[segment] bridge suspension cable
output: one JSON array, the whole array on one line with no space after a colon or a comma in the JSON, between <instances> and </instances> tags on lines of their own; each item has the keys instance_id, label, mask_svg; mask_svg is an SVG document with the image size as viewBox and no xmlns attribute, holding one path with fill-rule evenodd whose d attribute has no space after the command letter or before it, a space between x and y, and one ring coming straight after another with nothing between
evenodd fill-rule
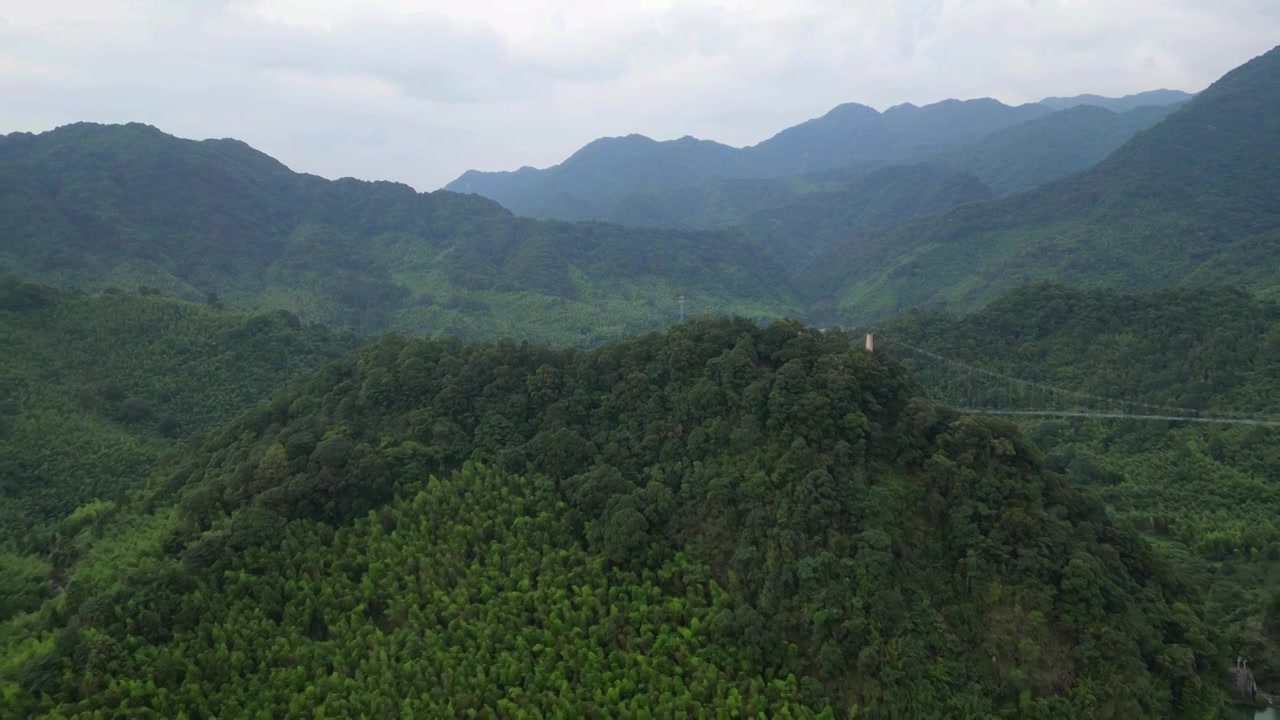
<instances>
[{"instance_id":1,"label":"bridge suspension cable","mask_svg":"<svg viewBox=\"0 0 1280 720\"><path fill-rule=\"evenodd\" d=\"M921 372L917 375L935 402L953 407L966 413L1037 417L1070 417L1211 423L1280 427L1280 418L1264 414L1206 410L1116 398L1081 392L1020 378L983 368L918 347L896 338L875 333L876 349L885 348L893 355L895 349L941 364L945 372Z\"/></svg>"}]
</instances>

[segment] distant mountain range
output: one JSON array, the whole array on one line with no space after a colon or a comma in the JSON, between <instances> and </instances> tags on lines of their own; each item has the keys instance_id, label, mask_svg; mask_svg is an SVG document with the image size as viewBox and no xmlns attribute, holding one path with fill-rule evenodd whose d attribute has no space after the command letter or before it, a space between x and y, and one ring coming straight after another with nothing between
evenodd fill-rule
<instances>
[{"instance_id":1,"label":"distant mountain range","mask_svg":"<svg viewBox=\"0 0 1280 720\"><path fill-rule=\"evenodd\" d=\"M1080 105L1000 130L972 144L931 156L921 164L893 165L870 171L861 168L835 169L796 177L772 179L718 179L690 187L671 187L641 191L623 197L601 215L602 219L617 223L692 229L715 229L738 226L772 252L786 267L797 268L831 245L861 230L887 227L970 203L1027 190L1096 164L1138 132L1159 122L1178 105L1141 107L1120 114L1094 106Z\"/></svg>"},{"instance_id":2,"label":"distant mountain range","mask_svg":"<svg viewBox=\"0 0 1280 720\"><path fill-rule=\"evenodd\" d=\"M923 162L994 137L999 132L1090 104L1123 114L1143 106L1169 107L1185 101L1189 94L1164 90L1119 98L1087 96L1054 99L1013 107L991 99L949 100L921 107L905 103L880 112L856 102L840 105L818 118L793 126L754 146L738 148L690 137L661 142L639 135L594 140L557 166L540 170L528 167L512 172L468 171L444 189L487 196L519 215L570 220L607 219L619 212L615 206L632 201L629 196L699 186L716 180L782 178L837 169L861 173L889 165ZM1144 126L1158 120L1158 114L1140 113L1120 121L1112 115L1072 115L1060 120L1047 120L1049 129L1060 123L1077 130L1050 148L1089 159L1084 165L1064 163L1057 156L1039 160L1040 176L1059 177L1095 162ZM1034 128L1010 135L1013 142L1042 130ZM1023 147L1035 158L1039 154L1036 144ZM1021 178L1010 189L1023 189L1029 179ZM998 145L974 151L979 154L998 149ZM659 225L679 225L660 220Z\"/></svg>"},{"instance_id":3,"label":"distant mountain range","mask_svg":"<svg viewBox=\"0 0 1280 720\"><path fill-rule=\"evenodd\" d=\"M1069 97L1050 97L1042 99L1039 104L1047 106L1055 110L1067 109L1083 105L1095 106L1121 113L1142 107L1174 105L1191 99L1193 94L1176 90L1159 89L1124 96L1118 98L1101 96L1093 94L1085 94Z\"/></svg>"},{"instance_id":4,"label":"distant mountain range","mask_svg":"<svg viewBox=\"0 0 1280 720\"><path fill-rule=\"evenodd\" d=\"M1018 285L1046 279L1077 285L1146 289L1183 284L1227 283L1247 287L1272 298L1280 296L1280 170L1280 49L1275 49L1232 71L1156 125L1142 132L1092 168L1024 194L957 208L945 214L880 231L860 233L826 251L803 276L822 316L867 321L913 306L973 309Z\"/></svg>"},{"instance_id":5,"label":"distant mountain range","mask_svg":"<svg viewBox=\"0 0 1280 720\"><path fill-rule=\"evenodd\" d=\"M1280 61L1275 50L1235 70L1187 103L1116 111L1084 104L1056 111L1042 103L1012 108L987 100L876 112L847 105L746 151L690 139L662 144L639 138L596 143L628 150L655 178L679 174L678 147L725 164L775 153L797 175L710 179L699 185L622 193L605 216L617 223L544 221L517 217L490 199L447 191L419 194L404 185L302 176L238 140L182 141L149 126L72 125L37 135L18 133L0 138L0 270L38 281L91 289L152 287L171 297L222 302L235 307L286 310L355 331L539 340L585 346L664 325L679 318L681 294L687 314L737 314L754 318L793 316L835 325L877 320L909 307L972 309L1019 285L1048 278L1072 285L1150 288L1192 283L1234 283L1274 297L1278 292L1276 242L1280 225L1280 101ZM842 125L865 133L842 136L844 161L860 155L868 164L817 168L837 161L802 152L804 145ZM607 156L587 147L555 172L584 167ZM880 164L927 151L924 162ZM600 178L617 177L605 162L593 166ZM879 146L862 136L904 140ZM519 171L523 178L543 177L547 171ZM1117 98L1117 108L1146 100Z\"/></svg>"}]
</instances>

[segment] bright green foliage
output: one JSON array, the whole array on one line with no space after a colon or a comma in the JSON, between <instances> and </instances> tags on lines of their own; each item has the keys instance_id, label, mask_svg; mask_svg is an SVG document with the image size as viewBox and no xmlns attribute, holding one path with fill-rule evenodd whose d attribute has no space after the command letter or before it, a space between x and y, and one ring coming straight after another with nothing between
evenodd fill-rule
<instances>
[{"instance_id":1,"label":"bright green foliage","mask_svg":"<svg viewBox=\"0 0 1280 720\"><path fill-rule=\"evenodd\" d=\"M244 315L161 298L119 292L90 296L0 278L0 337L5 350L0 355L0 546L15 541L28 548L56 543L55 533L72 538L107 510L102 506L83 508L58 528L57 521L91 500L111 500L148 478L156 458L188 435L213 429L325 361L345 354L359 345L357 338L314 325L304 326L287 313Z\"/></svg>"},{"instance_id":2,"label":"bright green foliage","mask_svg":"<svg viewBox=\"0 0 1280 720\"><path fill-rule=\"evenodd\" d=\"M44 563L32 557L22 556L0 551L0 578L4 578L3 586L0 586L0 623L16 615L37 609L45 599L53 594L53 588L49 582L50 568Z\"/></svg>"},{"instance_id":3,"label":"bright green foliage","mask_svg":"<svg viewBox=\"0 0 1280 720\"><path fill-rule=\"evenodd\" d=\"M131 712L148 704L164 715L276 716L323 705L325 714L383 716L405 703L429 716L475 707L481 716L590 714L589 706L630 707L664 718L696 704L806 716L826 711L863 718L1166 716L1177 710L1210 718L1222 701L1214 636L1190 607L1197 600L1135 533L1114 527L1103 509L1042 469L1038 451L1008 424L943 414L919 398L902 368L854 347L849 337L799 326L724 320L699 322L587 352L385 338L344 362L331 364L203 440L156 495L130 513L177 504L177 515L139 521L140 531L102 541L63 595L12 643L26 659L1 680L20 711Z\"/></svg>"},{"instance_id":4,"label":"bright green foliage","mask_svg":"<svg viewBox=\"0 0 1280 720\"><path fill-rule=\"evenodd\" d=\"M93 289L150 287L172 297L239 308L278 309L361 333L394 331L420 335L464 335L471 339L509 337L582 346L667 325L678 318L677 295L686 295L690 313L736 313L751 317L779 317L797 308L779 265L741 234L627 228L601 223L538 222L515 217L490 200L448 192L422 193L392 182L333 181L294 173L267 156L233 140L183 141L144 125L105 126L80 123L37 135L18 133L0 137L0 269L43 282Z\"/></svg>"},{"instance_id":5,"label":"bright green foliage","mask_svg":"<svg viewBox=\"0 0 1280 720\"><path fill-rule=\"evenodd\" d=\"M883 327L884 334L985 369L1090 394L1185 408L1280 415L1280 306L1232 289L1177 290L1135 295L1042 285L1021 290L962 320L935 314L907 315ZM1047 452L1046 465L1105 501L1115 515L1148 534L1185 579L1204 589L1204 618L1228 634L1228 655L1245 654L1264 687L1280 684L1280 641L1263 633L1264 606L1280 592L1280 491L1274 479L1280 468L1280 428L1207 425L1192 423L1137 421L1123 422L1058 419L1025 423L1029 434ZM927 386L945 384L944 369L904 357Z\"/></svg>"},{"instance_id":6,"label":"bright green foliage","mask_svg":"<svg viewBox=\"0 0 1280 720\"><path fill-rule=\"evenodd\" d=\"M820 302L814 316L845 322L881 319L908 307L940 307L970 311L1023 284L1045 280L1080 285L1145 290L1184 284L1232 283L1275 298L1280 292L1276 252L1280 214L1280 70L1279 47L1235 69L1153 127L1140 133L1093 168L1022 195L959 208L942 215L886 230L856 235L821 257L805 280L811 297Z\"/></svg>"},{"instance_id":7,"label":"bright green foliage","mask_svg":"<svg viewBox=\"0 0 1280 720\"><path fill-rule=\"evenodd\" d=\"M716 635L714 619L733 610L730 598L709 578L707 569L674 556L655 571L616 570L575 542L550 484L469 467L450 480L430 479L415 491L337 531L314 521L293 522L266 546L250 546L236 568L202 583L174 606L179 628L162 644L113 639L125 629L107 626L87 632L78 692L85 700L60 707L63 714L148 707L165 717L204 712L220 716L395 717L515 716L589 715L597 711L651 718L715 707L749 714L815 716L801 704L795 677L768 679L731 639Z\"/></svg>"}]
</instances>

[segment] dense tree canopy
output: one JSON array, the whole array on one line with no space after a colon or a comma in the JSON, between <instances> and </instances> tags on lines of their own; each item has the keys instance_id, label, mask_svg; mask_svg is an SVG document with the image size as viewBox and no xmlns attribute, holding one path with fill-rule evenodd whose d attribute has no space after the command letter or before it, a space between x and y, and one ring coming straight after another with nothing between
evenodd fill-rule
<instances>
[{"instance_id":1,"label":"dense tree canopy","mask_svg":"<svg viewBox=\"0 0 1280 720\"><path fill-rule=\"evenodd\" d=\"M922 383L943 393L950 369L910 351L895 352L891 337L983 369L1090 394L1193 409L1270 415L1280 422L1280 306L1232 288L1178 290L1136 295L1041 285L1018 291L963 319L928 312L907 315L883 326L882 347L914 370ZM1046 465L1106 502L1119 518L1146 532L1183 577L1205 589L1205 618L1227 632L1232 649L1249 657L1264 687L1280 687L1280 642L1263 632L1267 606L1280 598L1280 492L1274 480L1280 469L1280 428L1261 426L1237 426L1176 422L1051 419L1024 423L1029 434L1046 452Z\"/></svg>"},{"instance_id":2,"label":"dense tree canopy","mask_svg":"<svg viewBox=\"0 0 1280 720\"><path fill-rule=\"evenodd\" d=\"M128 529L103 528L95 550L73 569L63 594L7 624L6 697L18 710L236 715L310 711L344 717L402 712L554 715L558 708L620 707L661 716L707 704L786 716L946 717L1017 713L1030 717L1168 715L1175 707L1206 718L1222 703L1213 633L1195 613L1196 597L1135 533L1114 526L1104 509L1043 467L1040 452L1008 424L945 413L925 402L901 367L855 347L848 337L797 324L703 321L589 351L388 338L288 389L199 442L154 494L122 510Z\"/></svg>"}]
</instances>

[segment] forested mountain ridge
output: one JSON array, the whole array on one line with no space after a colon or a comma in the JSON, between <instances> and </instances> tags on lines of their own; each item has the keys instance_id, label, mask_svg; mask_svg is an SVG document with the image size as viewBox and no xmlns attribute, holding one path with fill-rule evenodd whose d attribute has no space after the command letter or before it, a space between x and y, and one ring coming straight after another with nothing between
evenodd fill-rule
<instances>
[{"instance_id":1,"label":"forested mountain ridge","mask_svg":"<svg viewBox=\"0 0 1280 720\"><path fill-rule=\"evenodd\" d=\"M236 140L179 140L146 125L105 126L83 123L36 135L17 133L0 138L0 269L40 281L87 288L151 286L170 296L202 301L211 293L235 308L286 309L303 317L367 333L391 330L421 335L464 334L471 338L537 338L562 344L586 344L658 327L679 315L673 298L685 294L692 311L777 317L797 309L776 262L741 234L624 228L601 223L575 224L518 219L491 200L449 192L418 193L401 184L303 176Z\"/></svg>"},{"instance_id":2,"label":"forested mountain ridge","mask_svg":"<svg viewBox=\"0 0 1280 720\"><path fill-rule=\"evenodd\" d=\"M515 173L488 173L470 170L444 188L460 192L475 192L493 199L519 215L568 219L593 219L602 217L616 203L632 193L694 186L716 178L781 178L841 167L863 166L869 169L889 164L917 161L931 153L965 144L995 131L1052 112L1049 108L1033 105L1010 107L990 99L962 101L951 100L922 107L906 104L882 112L854 103L840 105L822 116L784 130L752 147L737 148L691 138L660 142L639 135L594 140L560 164L544 169L523 168Z\"/></svg>"},{"instance_id":3,"label":"forested mountain ridge","mask_svg":"<svg viewBox=\"0 0 1280 720\"><path fill-rule=\"evenodd\" d=\"M1010 106L990 98L966 100L950 99L922 106L905 103L891 107L882 112L854 103L840 105L820 117L783 130L767 140L741 151L774 177L800 175L834 168L860 166L876 167L907 162L950 148L959 147L997 131L1046 114L1048 110L1033 104Z\"/></svg>"},{"instance_id":4,"label":"forested mountain ridge","mask_svg":"<svg viewBox=\"0 0 1280 720\"><path fill-rule=\"evenodd\" d=\"M1141 107L1170 106L1178 105L1194 97L1194 93L1167 89L1160 89L1136 93L1117 98L1088 94L1066 97L1048 97L1040 100L1039 104L1045 105L1055 110L1062 110L1087 105L1103 108L1119 113L1124 113Z\"/></svg>"},{"instance_id":5,"label":"forested mountain ridge","mask_svg":"<svg viewBox=\"0 0 1280 720\"><path fill-rule=\"evenodd\" d=\"M1018 713L1044 717L1214 715L1223 701L1214 636L1192 609L1193 594L1135 534L1114 526L1104 510L1044 469L1038 451L1006 423L954 416L923 401L903 368L858 348L850 337L788 324L717 319L584 351L387 338L301 382L199 442L153 498L126 508L148 532L112 540L74 570L65 593L0 628L9 642L0 670L5 699L17 713L182 713L359 716L593 712L606 707L661 716L715 706L753 715L926 718Z\"/></svg>"},{"instance_id":6,"label":"forested mountain ridge","mask_svg":"<svg viewBox=\"0 0 1280 720\"><path fill-rule=\"evenodd\" d=\"M609 203L632 192L637 188L654 187L690 186L722 177L752 177L757 174L736 148L711 141L686 137L661 143L637 133L625 136L596 139L579 149L557 166L543 170L525 166L515 171L482 172L469 171L445 186L446 190L462 193L473 193L495 200L516 214L528 217L568 220L598 220Z\"/></svg>"},{"instance_id":7,"label":"forested mountain ridge","mask_svg":"<svg viewBox=\"0 0 1280 720\"><path fill-rule=\"evenodd\" d=\"M1179 106L1143 107L1120 114L1097 107L1081 105L1000 130L972 144L929 157L925 164L889 166L875 171L837 169L792 178L712 180L696 186L658 189L627 195L603 213L602 219L623 224L705 229L737 226L768 249L789 269L801 267L858 231L885 228L968 204L1028 190L1095 165L1141 130L1156 124Z\"/></svg>"},{"instance_id":8,"label":"forested mountain ridge","mask_svg":"<svg viewBox=\"0 0 1280 720\"><path fill-rule=\"evenodd\" d=\"M525 167L513 172L466 172L445 189L484 195L522 216L571 220L598 219L614 221L633 214L629 206L648 206L656 226L721 228L722 224L680 222L678 206L671 217L652 210L655 199L694 190L709 183L719 183L721 195L736 181L778 179L780 192L792 183L781 180L836 170L845 175L863 174L884 166L934 161L935 156L957 151L1039 119L1048 124L1003 142L1019 142L1021 153L1009 153L999 145L974 149L972 163L980 169L1003 162L1028 169L1006 171L1012 178L995 175L1000 195L1088 167L1139 129L1157 121L1143 122L1139 114L1122 123L1104 115L1091 118L1098 127L1081 127L1081 116L1062 120L1063 137L1054 137L1056 111L1077 107L1064 99L1059 109L1036 103L1012 107L991 99L949 100L920 107L906 103L880 112L854 102L838 106L825 115L784 130L757 145L739 148L690 137L661 142L639 135L594 140L557 165L543 169ZM1175 106L1182 98L1158 94L1144 95L1160 106ZM963 155L955 171L972 171ZM1111 106L1131 110L1123 100L1114 99ZM1051 141L1043 151L1039 141Z\"/></svg>"},{"instance_id":9,"label":"forested mountain ridge","mask_svg":"<svg viewBox=\"0 0 1280 720\"><path fill-rule=\"evenodd\" d=\"M882 348L911 368L923 384L936 389L956 380L942 367L911 351L895 351L894 339L985 370L1092 395L1210 411L1280 417L1280 306L1233 288L1172 289L1143 294L1037 285L1018 290L965 318L924 312L908 313L880 326ZM1280 512L1280 489L1274 481L1280 466L1280 428L1149 421L1125 422L1050 418L1019 423L1046 453L1046 464L1077 486L1103 499L1117 516L1148 534L1182 577L1205 589L1204 617L1224 632L1227 653L1246 657L1262 689L1280 694Z\"/></svg>"},{"instance_id":10,"label":"forested mountain ridge","mask_svg":"<svg viewBox=\"0 0 1280 720\"><path fill-rule=\"evenodd\" d=\"M1233 283L1273 297L1280 291L1275 250L1280 217L1280 183L1275 171L1280 151L1280 53L1277 48L1232 71L1155 126L1140 133L1099 164L1079 174L1011 198L961 207L942 215L887 230L859 234L829 251L808 274L810 297L819 303L818 317L850 320L888 317L897 309L920 305L970 310L1021 284L1051 278L1068 284L1119 286L1137 290L1180 284Z\"/></svg>"}]
</instances>

